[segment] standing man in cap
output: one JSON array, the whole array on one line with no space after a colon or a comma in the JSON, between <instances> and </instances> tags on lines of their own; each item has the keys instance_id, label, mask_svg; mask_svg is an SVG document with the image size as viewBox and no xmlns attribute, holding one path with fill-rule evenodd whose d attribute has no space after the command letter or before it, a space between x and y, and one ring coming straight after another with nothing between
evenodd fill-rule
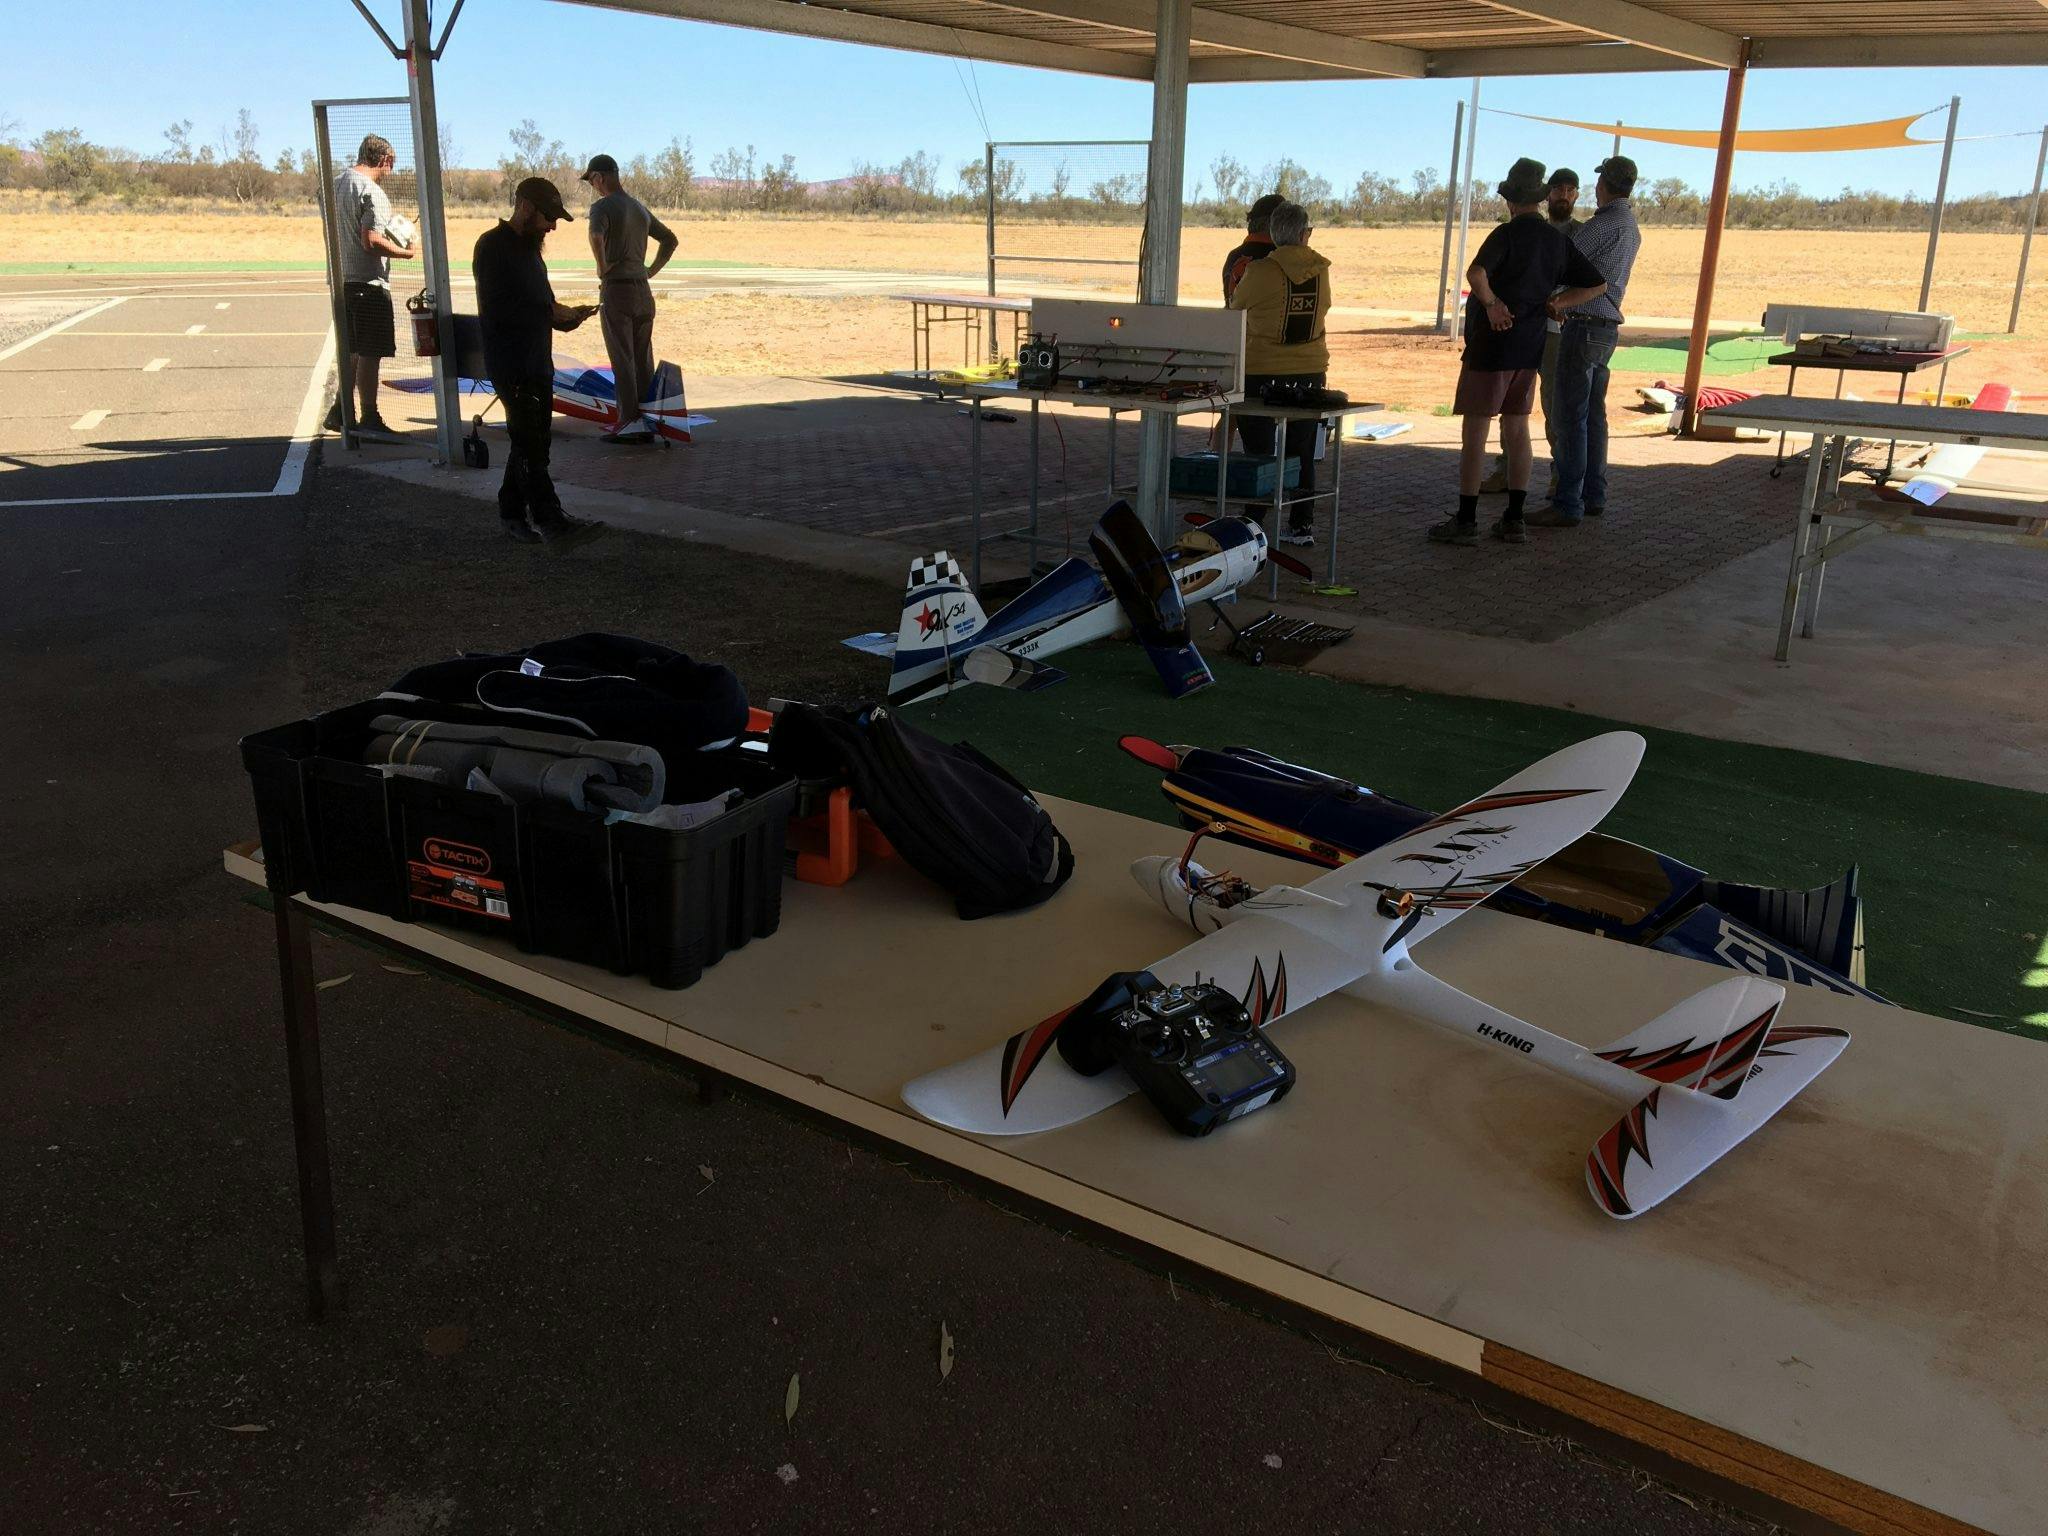
<instances>
[{"instance_id":1,"label":"standing man in cap","mask_svg":"<svg viewBox=\"0 0 2048 1536\"><path fill-rule=\"evenodd\" d=\"M1608 438L1606 405L1609 371L1623 317L1621 306L1642 241L1631 200L1638 173L1632 158L1614 155L1598 167L1595 217L1576 227L1571 237L1576 249L1601 273L1606 285L1599 296L1576 307L1554 299L1550 312L1563 320L1557 382L1558 418L1553 441L1553 486L1551 504L1528 517L1532 526L1574 527L1586 516L1601 516L1606 507Z\"/></svg>"},{"instance_id":2,"label":"standing man in cap","mask_svg":"<svg viewBox=\"0 0 2048 1536\"><path fill-rule=\"evenodd\" d=\"M1492 530L1494 537L1513 544L1526 543L1524 506L1532 465L1529 424L1551 301L1568 310L1605 292L1605 280L1565 234L1547 221L1543 209L1547 191L1541 162L1519 158L1497 191L1508 207L1511 218L1488 235L1466 275L1470 290L1465 327L1466 344L1453 410L1463 418L1457 512L1426 531L1432 542L1469 545L1477 542L1476 506L1492 419L1498 415L1509 466L1507 510Z\"/></svg>"},{"instance_id":3,"label":"standing man in cap","mask_svg":"<svg viewBox=\"0 0 2048 1536\"><path fill-rule=\"evenodd\" d=\"M619 421L603 440L615 443L652 442L653 433L642 418L642 403L656 368L652 339L655 305L649 280L668 263L678 244L677 237L642 204L623 189L615 158L601 153L591 158L581 178L598 194L588 213L589 238L600 282L602 332L614 375ZM650 234L658 244L658 254L650 267L645 259Z\"/></svg>"},{"instance_id":4,"label":"standing man in cap","mask_svg":"<svg viewBox=\"0 0 2048 1536\"><path fill-rule=\"evenodd\" d=\"M552 332L575 329L596 312L596 306L565 306L555 300L542 255L543 242L559 221L571 218L554 183L532 176L517 184L513 213L479 238L472 256L486 364L494 390L504 407L511 442L498 499L504 533L517 541L565 548L599 535L603 523L567 518L548 472L553 392Z\"/></svg>"}]
</instances>

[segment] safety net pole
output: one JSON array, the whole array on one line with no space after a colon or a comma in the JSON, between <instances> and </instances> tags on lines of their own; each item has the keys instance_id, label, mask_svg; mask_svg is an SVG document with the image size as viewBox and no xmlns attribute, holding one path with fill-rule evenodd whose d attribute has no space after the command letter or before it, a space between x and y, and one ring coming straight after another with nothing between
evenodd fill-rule
<instances>
[{"instance_id":1,"label":"safety net pole","mask_svg":"<svg viewBox=\"0 0 2048 1536\"><path fill-rule=\"evenodd\" d=\"M1447 293L1453 226L1457 208L1456 196L1447 196L1443 236L1436 317L1436 329L1447 334L1450 328L1446 323ZM1455 104L1454 129L1450 155L1448 177L1454 183L1458 175L1465 105L1461 101Z\"/></svg>"},{"instance_id":2,"label":"safety net pole","mask_svg":"<svg viewBox=\"0 0 2048 1536\"><path fill-rule=\"evenodd\" d=\"M1681 432L1689 436L1697 429L1699 413L1697 401L1709 337L1710 320L1721 241L1728 207L1736 135L1739 125L1742 97L1751 55L1751 40L1745 36L1741 42L1736 63L1729 71L1697 291L1686 365Z\"/></svg>"},{"instance_id":3,"label":"safety net pole","mask_svg":"<svg viewBox=\"0 0 2048 1536\"><path fill-rule=\"evenodd\" d=\"M2044 167L2048 169L2048 126L2043 127L2032 194L2028 206L2014 295L2008 325L2008 333L2017 332L2033 236L2040 214Z\"/></svg>"},{"instance_id":4,"label":"safety net pole","mask_svg":"<svg viewBox=\"0 0 2048 1536\"><path fill-rule=\"evenodd\" d=\"M1956 135L1960 97L1952 97L1931 220L1929 238L1918 304L1919 311L1925 312L1928 306L1945 205L1947 187Z\"/></svg>"}]
</instances>

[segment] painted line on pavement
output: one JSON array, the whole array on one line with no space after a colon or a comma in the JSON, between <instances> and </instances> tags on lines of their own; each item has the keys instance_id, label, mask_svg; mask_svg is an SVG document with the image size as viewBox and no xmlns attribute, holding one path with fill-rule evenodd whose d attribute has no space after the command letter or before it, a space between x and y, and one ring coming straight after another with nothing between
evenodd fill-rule
<instances>
[{"instance_id":1,"label":"painted line on pavement","mask_svg":"<svg viewBox=\"0 0 2048 1536\"><path fill-rule=\"evenodd\" d=\"M215 308L218 312L226 310L230 307L230 302L225 301L216 303Z\"/></svg>"},{"instance_id":2,"label":"painted line on pavement","mask_svg":"<svg viewBox=\"0 0 2048 1536\"><path fill-rule=\"evenodd\" d=\"M168 357L155 358L144 364L141 371L148 372L160 371L166 367L169 361Z\"/></svg>"},{"instance_id":3,"label":"painted line on pavement","mask_svg":"<svg viewBox=\"0 0 2048 1536\"><path fill-rule=\"evenodd\" d=\"M126 296L119 296L81 311L35 334L0 351L0 363L10 359L49 337L63 332L85 320L110 309L125 301Z\"/></svg>"},{"instance_id":4,"label":"painted line on pavement","mask_svg":"<svg viewBox=\"0 0 2048 1536\"><path fill-rule=\"evenodd\" d=\"M320 422L322 400L325 394L328 375L335 365L337 347L331 327L310 375L307 390L303 398L293 432L293 439L271 494L275 496L289 496L297 493L302 482L304 466Z\"/></svg>"},{"instance_id":5,"label":"painted line on pavement","mask_svg":"<svg viewBox=\"0 0 2048 1536\"><path fill-rule=\"evenodd\" d=\"M187 327L184 333L189 336L194 336L203 333L206 329L205 324L195 324Z\"/></svg>"},{"instance_id":6,"label":"painted line on pavement","mask_svg":"<svg viewBox=\"0 0 2048 1536\"><path fill-rule=\"evenodd\" d=\"M110 413L107 409L95 409L86 412L72 424L71 431L85 431L93 429L105 421Z\"/></svg>"}]
</instances>

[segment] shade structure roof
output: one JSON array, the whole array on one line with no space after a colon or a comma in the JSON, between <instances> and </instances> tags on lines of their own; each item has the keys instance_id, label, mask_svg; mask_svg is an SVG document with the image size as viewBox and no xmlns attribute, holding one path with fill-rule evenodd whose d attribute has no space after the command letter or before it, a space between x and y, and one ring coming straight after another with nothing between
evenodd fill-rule
<instances>
[{"instance_id":1,"label":"shade structure roof","mask_svg":"<svg viewBox=\"0 0 2048 1536\"><path fill-rule=\"evenodd\" d=\"M1199 0L1193 14L1190 81L1454 77L1729 68L1747 37L1756 69L2048 64L2048 0L1515 0ZM694 0L569 0L612 9L954 56L1130 78L1153 77L1154 0Z\"/></svg>"}]
</instances>

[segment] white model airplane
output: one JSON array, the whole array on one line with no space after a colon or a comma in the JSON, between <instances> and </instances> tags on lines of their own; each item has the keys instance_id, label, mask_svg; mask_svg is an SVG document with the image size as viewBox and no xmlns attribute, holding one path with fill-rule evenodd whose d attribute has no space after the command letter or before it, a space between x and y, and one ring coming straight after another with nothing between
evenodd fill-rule
<instances>
[{"instance_id":1,"label":"white model airplane","mask_svg":"<svg viewBox=\"0 0 2048 1536\"><path fill-rule=\"evenodd\" d=\"M1199 934L1195 942L1146 968L1164 986L1209 982L1233 992L1259 1027L1338 989L1538 1063L1624 1100L1631 1107L1596 1143L1585 1164L1588 1186L1600 1208L1616 1218L1633 1217L1665 1200L1750 1135L1826 1068L1849 1043L1841 1029L1779 1024L1784 988L1756 976L1721 980L1605 1048L1585 1048L1466 995L1421 970L1409 949L1597 826L1631 781L1645 746L1639 735L1616 731L1557 752L1481 796L1305 885L1258 889L1180 858L1142 858L1132 868L1138 883ZM1088 1117L1137 1090L1118 1067L1085 1077L1054 1046L1071 1007L967 1060L916 1079L901 1091L910 1108L938 1123L980 1135L1048 1131Z\"/></svg>"},{"instance_id":2,"label":"white model airplane","mask_svg":"<svg viewBox=\"0 0 2048 1536\"><path fill-rule=\"evenodd\" d=\"M1235 518L1209 519L1162 551L1128 503L1118 502L1107 511L1089 541L1101 569L1071 557L1003 606L993 617L986 616L956 562L944 550L912 562L896 635L876 632L848 638L844 645L892 660L889 696L896 703L931 698L975 681L1027 691L1063 680L1065 673L1044 663L1046 656L1133 630L1172 697L1182 697L1214 679L1188 634L1186 601L1227 602L1271 560L1305 576L1310 573L1298 562L1270 550L1259 525Z\"/></svg>"},{"instance_id":3,"label":"white model airplane","mask_svg":"<svg viewBox=\"0 0 2048 1536\"><path fill-rule=\"evenodd\" d=\"M2033 494L2032 488L1976 478L1975 473L1987 450L1980 444L1950 443L1933 448L1910 477L1895 485L1880 485L1877 495L1884 500L1916 502L1931 509L1954 491L1987 490ZM1970 404L1972 410L2002 413L2012 410L2013 400L2010 386L1991 382L1981 387Z\"/></svg>"}]
</instances>

